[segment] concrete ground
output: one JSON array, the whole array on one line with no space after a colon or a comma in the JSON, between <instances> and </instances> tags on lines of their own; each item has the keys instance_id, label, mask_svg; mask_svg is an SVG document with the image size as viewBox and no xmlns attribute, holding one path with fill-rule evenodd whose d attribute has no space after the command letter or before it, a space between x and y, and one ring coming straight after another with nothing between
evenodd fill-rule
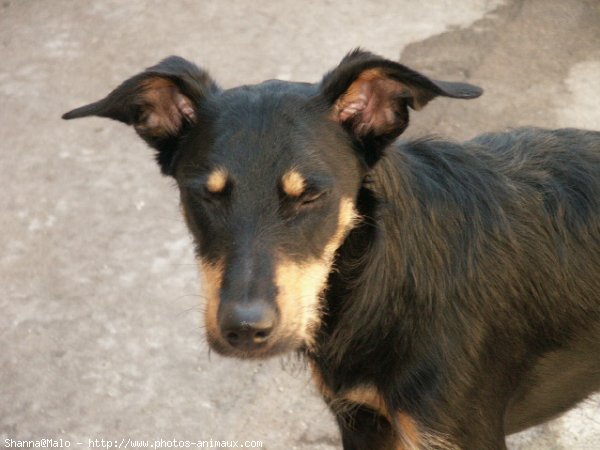
<instances>
[{"instance_id":1,"label":"concrete ground","mask_svg":"<svg viewBox=\"0 0 600 450\"><path fill-rule=\"evenodd\" d=\"M203 336L202 309L190 240L179 215L177 192L171 180L161 177L149 151L130 129L118 123L94 119L66 123L59 119L62 112L102 97L124 79L170 54L179 54L203 65L225 87L275 78L315 81L352 47L361 46L395 59L440 79L468 80L485 88L485 96L473 102L438 99L413 118L409 135L435 133L461 139L486 131L531 124L548 127L571 126L600 129L600 4L595 0L440 0L424 2L415 0L273 1L66 1L0 0L0 253L0 446L8 439L66 438L77 448L91 447L89 439L261 440L269 450L340 448L334 423L309 382L308 372L293 360L242 362L209 354ZM508 439L511 450L600 449L600 397L594 398L581 407L548 424Z\"/></svg>"}]
</instances>

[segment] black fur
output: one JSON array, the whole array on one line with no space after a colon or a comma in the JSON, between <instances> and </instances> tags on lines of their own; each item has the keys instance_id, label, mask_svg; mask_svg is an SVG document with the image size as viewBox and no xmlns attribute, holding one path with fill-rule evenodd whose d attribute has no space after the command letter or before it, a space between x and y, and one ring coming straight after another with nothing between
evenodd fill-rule
<instances>
[{"instance_id":1,"label":"black fur","mask_svg":"<svg viewBox=\"0 0 600 450\"><path fill-rule=\"evenodd\" d=\"M501 134L487 134L464 144L433 140L408 141L390 148L362 190L364 223L350 234L340 251L327 295L329 309L314 357L331 388L338 391L370 381L383 390L392 410L406 410L429 428L451 436L459 448L473 449L502 448L500 437L548 419L566 408L552 405L538 417L503 417L510 408L516 388L543 381L534 379L537 365L554 352L580 346L587 347L589 361L578 361L576 367L554 367L555 371L585 372L580 384L560 385L558 396L570 406L600 386L600 276L600 133L565 129L553 131L528 128Z\"/></svg>"},{"instance_id":2,"label":"black fur","mask_svg":"<svg viewBox=\"0 0 600 450\"><path fill-rule=\"evenodd\" d=\"M437 96L474 99L482 91L473 85L433 81L399 64L362 51L354 51L318 85L274 81L222 91L200 68L174 57L125 82L105 99L65 114L65 119L97 114L135 125L139 134L157 150L162 171L177 178L186 219L197 244L198 257L210 264L224 263L217 318L222 327L208 340L218 352L245 357L268 356L293 349L302 352L313 366L319 385L340 426L344 449L505 449L504 436L552 418L600 389L600 133L570 129L552 131L532 128L483 135L463 144L437 139L392 142L408 125L409 108L418 109ZM321 319L310 343L299 338L281 304L282 287L273 281L283 260L301 264L321 260L337 230L342 199L352 198L360 218L335 251L325 289L320 293ZM253 313L268 337L240 352L223 330L223 316L240 306ZM300 197L287 196L281 186L281 176L293 167L307 179ZM216 193L207 191L207 179L216 167L227 169L227 185ZM345 394L364 386L376 391L379 405L354 400ZM166 89L159 81L150 89L144 80L169 79ZM175 116L153 117L163 110Z\"/></svg>"}]
</instances>

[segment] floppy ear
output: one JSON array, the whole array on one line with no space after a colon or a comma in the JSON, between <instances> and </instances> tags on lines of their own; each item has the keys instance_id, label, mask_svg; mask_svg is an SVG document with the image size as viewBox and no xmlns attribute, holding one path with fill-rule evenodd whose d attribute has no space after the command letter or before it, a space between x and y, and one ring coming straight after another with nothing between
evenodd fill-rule
<instances>
[{"instance_id":1,"label":"floppy ear","mask_svg":"<svg viewBox=\"0 0 600 450\"><path fill-rule=\"evenodd\" d=\"M476 98L482 94L482 88L465 83L437 81L428 78L400 64L358 49L346 56L337 68L326 74L321 83L321 93L330 107L330 117L344 126L354 139L363 145L367 162L370 166L376 162L385 146L405 130L409 121L409 107L415 110L423 108L429 101L438 96L467 99Z\"/></svg>"},{"instance_id":2,"label":"floppy ear","mask_svg":"<svg viewBox=\"0 0 600 450\"><path fill-rule=\"evenodd\" d=\"M205 97L218 90L217 85L206 72L181 57L172 56L165 59L158 64L127 80L102 100L75 109L64 114L62 119L70 119L91 116L98 116L114 119L133 126L138 134L152 147L157 150L157 159L163 174L172 174L174 158L177 151L179 138L197 121L198 107Z\"/></svg>"}]
</instances>

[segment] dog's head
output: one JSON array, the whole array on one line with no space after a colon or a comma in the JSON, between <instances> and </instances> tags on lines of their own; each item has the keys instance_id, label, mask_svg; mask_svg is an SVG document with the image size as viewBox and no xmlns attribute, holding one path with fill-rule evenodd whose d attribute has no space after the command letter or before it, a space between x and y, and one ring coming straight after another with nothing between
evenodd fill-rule
<instances>
[{"instance_id":1,"label":"dog's head","mask_svg":"<svg viewBox=\"0 0 600 450\"><path fill-rule=\"evenodd\" d=\"M197 245L197 253L206 301L206 321L209 343L217 352L242 357L261 357L311 345L321 317L321 300L338 248L359 219L355 201L366 173L379 159L384 148L408 126L409 108L419 109L436 96L475 98L482 90L467 84L435 81L396 63L362 51L353 51L317 84L274 81L222 90L206 72L180 57L171 57L124 82L104 99L64 114L66 119L95 115L110 118L132 125L140 136L157 151L157 159L163 173L173 176L179 185L184 216Z\"/></svg>"}]
</instances>

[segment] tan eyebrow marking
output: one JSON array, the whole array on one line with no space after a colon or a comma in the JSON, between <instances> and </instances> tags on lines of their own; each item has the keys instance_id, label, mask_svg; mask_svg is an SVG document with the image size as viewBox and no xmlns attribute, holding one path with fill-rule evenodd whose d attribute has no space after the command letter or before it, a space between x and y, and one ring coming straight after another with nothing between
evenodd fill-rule
<instances>
[{"instance_id":1,"label":"tan eyebrow marking","mask_svg":"<svg viewBox=\"0 0 600 450\"><path fill-rule=\"evenodd\" d=\"M222 192L225 188L227 184L228 178L228 174L226 170L222 168L217 168L210 173L207 180L206 187L210 193L218 193Z\"/></svg>"},{"instance_id":2,"label":"tan eyebrow marking","mask_svg":"<svg viewBox=\"0 0 600 450\"><path fill-rule=\"evenodd\" d=\"M282 176L282 185L283 189L286 194L291 197L299 197L304 191L306 187L306 182L303 176L296 170L292 169Z\"/></svg>"}]
</instances>

